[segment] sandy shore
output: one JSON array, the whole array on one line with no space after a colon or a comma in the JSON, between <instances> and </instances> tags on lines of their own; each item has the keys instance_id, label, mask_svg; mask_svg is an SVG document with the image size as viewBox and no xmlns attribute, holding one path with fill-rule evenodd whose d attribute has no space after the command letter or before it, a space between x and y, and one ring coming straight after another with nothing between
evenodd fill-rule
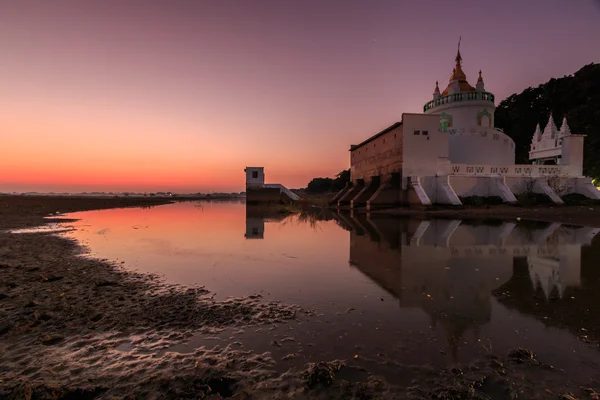
<instances>
[{"instance_id":1,"label":"sandy shore","mask_svg":"<svg viewBox=\"0 0 600 400\"><path fill-rule=\"evenodd\" d=\"M396 387L375 376L360 381L344 378L345 360L319 360L300 369L292 369L282 374L275 371L274 362L269 353L257 354L231 347L207 349L201 347L191 354L163 353L164 349L187 340L196 332L215 333L226 327L244 328L260 324L283 324L287 321L312 317L297 306L265 301L257 295L217 302L204 287L183 287L165 284L156 277L128 272L108 262L80 257L82 250L77 244L65 238L48 234L13 234L5 230L42 225L52 221L43 218L50 214L105 208L138 206L153 207L169 201L154 199L123 199L1 197L0 202L0 399L211 398L260 399L264 398L369 399L377 398L440 399L470 399L498 398L557 399L565 393L572 393L579 398L590 398L600 387L600 381L588 388L569 382L563 373L535 359L534 355L522 350L505 355L492 355L470 365L439 370L422 366L411 367L421 377L409 386Z\"/></svg>"}]
</instances>

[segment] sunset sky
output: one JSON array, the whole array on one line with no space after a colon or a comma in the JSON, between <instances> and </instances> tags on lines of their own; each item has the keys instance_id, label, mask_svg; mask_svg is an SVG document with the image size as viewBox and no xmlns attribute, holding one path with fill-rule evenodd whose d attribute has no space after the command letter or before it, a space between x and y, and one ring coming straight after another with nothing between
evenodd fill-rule
<instances>
[{"instance_id":1,"label":"sunset sky","mask_svg":"<svg viewBox=\"0 0 600 400\"><path fill-rule=\"evenodd\" d=\"M422 112L422 105L430 100L437 79L443 90L452 71L458 38L462 36L461 53L468 80L474 85L480 68L488 91L495 93L497 102L511 94L574 72L586 64L600 60L600 0L435 1L365 0L221 0L0 0L0 192L27 191L152 191L200 192L244 190L244 166L264 166L268 183L281 183L291 188L304 187L313 176L332 176L349 166L348 147L401 119L402 112Z\"/></svg>"}]
</instances>

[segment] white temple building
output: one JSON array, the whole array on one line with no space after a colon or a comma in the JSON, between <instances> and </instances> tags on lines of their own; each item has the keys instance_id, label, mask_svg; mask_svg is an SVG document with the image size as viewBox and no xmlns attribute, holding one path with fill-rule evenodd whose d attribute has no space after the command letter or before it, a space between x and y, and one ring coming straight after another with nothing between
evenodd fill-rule
<instances>
[{"instance_id":1,"label":"white temple building","mask_svg":"<svg viewBox=\"0 0 600 400\"><path fill-rule=\"evenodd\" d=\"M551 115L543 133L538 125L533 135L529 157L532 164L515 164L515 143L510 137L494 125L495 99L494 94L486 90L481 70L475 86L470 85L463 70L462 57L459 48L455 60L455 65L446 88L441 92L437 81L431 100L424 105L422 114L403 113L401 120L358 144L350 146L351 184L334 197L333 202L342 207L371 209L399 205L462 204L461 198L473 196L498 196L505 202L516 203L518 194L527 192L545 194L555 203L563 203L561 197L570 193L578 193L590 198L600 199L600 192L592 185L592 179L582 176L584 136L572 133L565 117L559 130L555 125Z\"/></svg>"}]
</instances>

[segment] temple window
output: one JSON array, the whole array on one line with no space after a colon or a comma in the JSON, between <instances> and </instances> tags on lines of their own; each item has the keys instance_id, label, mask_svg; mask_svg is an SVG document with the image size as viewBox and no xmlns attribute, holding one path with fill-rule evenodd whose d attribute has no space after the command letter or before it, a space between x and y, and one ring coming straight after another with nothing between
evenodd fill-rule
<instances>
[{"instance_id":1,"label":"temple window","mask_svg":"<svg viewBox=\"0 0 600 400\"><path fill-rule=\"evenodd\" d=\"M414 130L414 135L420 135L420 130Z\"/></svg>"},{"instance_id":2,"label":"temple window","mask_svg":"<svg viewBox=\"0 0 600 400\"><path fill-rule=\"evenodd\" d=\"M428 131L427 130L423 130L425 131L422 131L422 135L428 135Z\"/></svg>"}]
</instances>

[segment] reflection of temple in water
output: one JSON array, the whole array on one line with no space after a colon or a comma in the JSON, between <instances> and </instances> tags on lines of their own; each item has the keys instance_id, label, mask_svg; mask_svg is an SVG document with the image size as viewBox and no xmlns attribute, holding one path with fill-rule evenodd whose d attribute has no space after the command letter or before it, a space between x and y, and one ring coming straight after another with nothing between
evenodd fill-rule
<instances>
[{"instance_id":1,"label":"reflection of temple in water","mask_svg":"<svg viewBox=\"0 0 600 400\"><path fill-rule=\"evenodd\" d=\"M588 244L600 229L567 227L556 224L541 224L532 229L510 222L504 222L493 225L468 225L456 220L438 220L424 221L400 219L373 219L360 215L353 217L338 214L338 222L350 231L350 263L388 292L397 298L401 307L419 307L430 316L433 326L440 324L445 328L451 345L456 351L456 344L469 331L477 338L480 326L491 320L492 295L502 291L504 286L512 280L516 265L526 261L528 278L546 296L562 296L568 287L580 286L581 244Z\"/></svg>"}]
</instances>

